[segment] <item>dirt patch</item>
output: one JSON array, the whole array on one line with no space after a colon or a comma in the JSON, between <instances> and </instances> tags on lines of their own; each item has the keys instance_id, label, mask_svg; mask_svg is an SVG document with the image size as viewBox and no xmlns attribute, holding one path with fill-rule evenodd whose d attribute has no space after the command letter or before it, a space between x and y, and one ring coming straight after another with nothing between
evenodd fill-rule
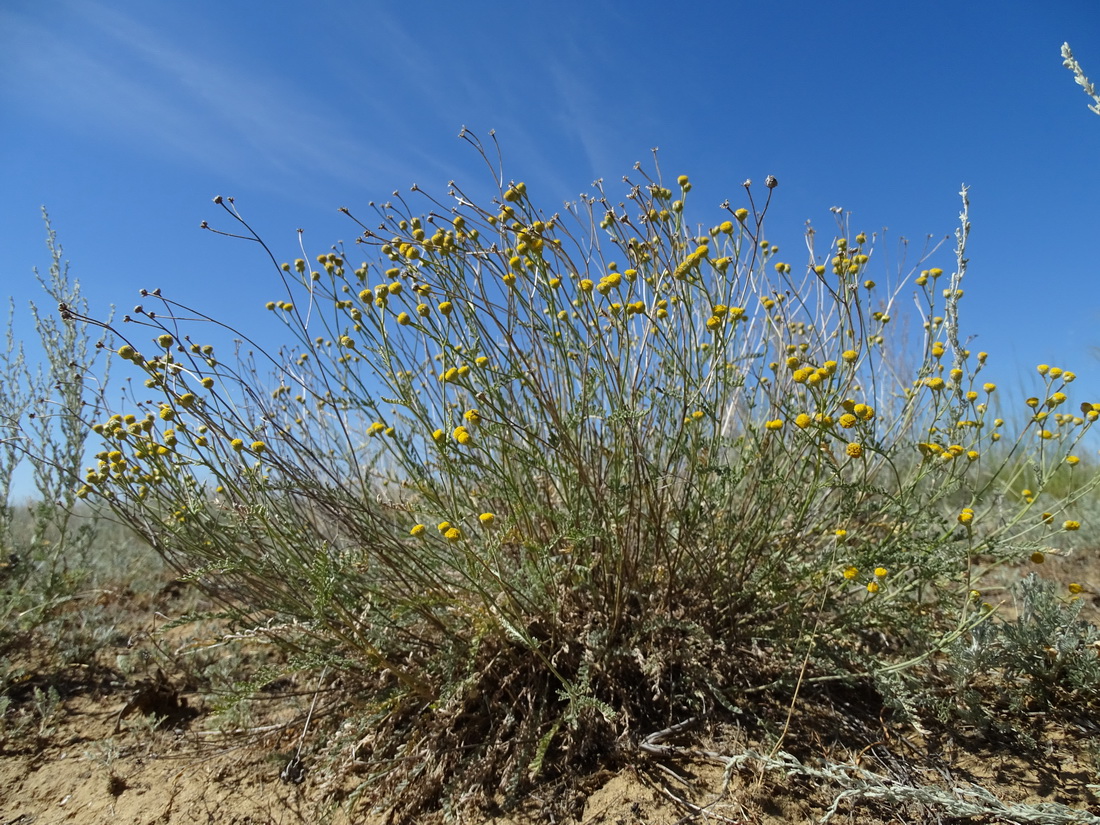
<instances>
[{"instance_id":1,"label":"dirt patch","mask_svg":"<svg viewBox=\"0 0 1100 825\"><path fill-rule=\"evenodd\" d=\"M337 687L300 682L286 674L260 686L244 711L234 711L231 698L212 690L201 674L219 668L260 674L275 654L268 647L231 655L216 644L217 633L203 621L162 630L167 617L193 610L196 594L173 585L153 597L124 595L101 607L112 630L88 661L50 669L51 656L31 639L7 656L23 658L26 681L14 688L0 734L0 825L99 825L289 825L293 823L384 823L388 812L363 808L364 777L334 764L326 747L338 735L348 696ZM696 719L641 738L587 776L562 779L536 789L508 812L460 814L460 821L518 825L581 823L588 825L680 825L691 822L782 823L823 821L885 823L1020 822L1042 810L1048 822L1100 822L1100 724L1033 714L1028 729L1015 738L956 728L927 733L897 723L887 724L870 691L806 689L801 694L780 747L776 747L788 708L781 696L751 720ZM1069 575L1089 581L1092 573L1077 562ZM443 822L443 813L420 814L416 822Z\"/></svg>"}]
</instances>

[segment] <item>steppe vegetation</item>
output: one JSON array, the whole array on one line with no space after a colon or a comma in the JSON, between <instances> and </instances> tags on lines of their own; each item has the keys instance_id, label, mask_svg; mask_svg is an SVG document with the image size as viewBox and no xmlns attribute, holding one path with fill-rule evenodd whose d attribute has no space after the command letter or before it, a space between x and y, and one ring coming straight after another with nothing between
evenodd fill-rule
<instances>
[{"instance_id":1,"label":"steppe vegetation","mask_svg":"<svg viewBox=\"0 0 1100 825\"><path fill-rule=\"evenodd\" d=\"M46 359L37 375L10 334L6 350L0 488L6 499L17 462L30 461L39 498L2 509L1 742L12 753L28 731L46 741L76 665L98 673L98 691L134 675L186 671L190 691L208 694L214 728L256 730L255 704L276 685L302 687L293 722L273 726L285 739L284 780L314 782L343 810L384 812L397 821L479 816L539 801L545 817L578 813L570 794L603 769L629 769L681 780L678 763L707 759L723 767L722 791L748 775L816 784L823 816L865 805L869 816L1059 822L1096 821L1100 692L1093 564L1099 522L1094 435L1100 396L1077 395L1071 364L1037 364L1023 395L988 379L998 354L971 350L964 322L969 220L966 188L949 267L932 265L946 250L904 248L893 271L876 263L884 239L839 210L796 251L771 244L764 224L778 181L748 182L717 211L693 204L688 176L667 177L654 160L556 212L503 170L496 146L462 133L493 171L495 194L480 200L453 183L445 198L415 189L348 215L357 240L282 262L228 198L216 198L227 223L210 231L257 243L281 280L278 294L256 296L284 325L286 347L272 351L158 288L120 320L91 315L50 234L53 265L41 283L61 313L36 316ZM949 746L1043 758L1072 739L1085 779L1053 801L1013 803L991 790L917 777ZM188 588L192 638L175 647L154 640L181 628L174 621L157 628L143 664L95 659L119 628L97 621L138 559L149 576L129 589ZM754 811L747 797L702 805L673 781L667 792L688 815L739 821ZM166 706L173 725L196 724L177 697ZM132 379L125 394L108 390L108 369ZM234 352L209 343L227 331L242 343Z\"/></svg>"}]
</instances>

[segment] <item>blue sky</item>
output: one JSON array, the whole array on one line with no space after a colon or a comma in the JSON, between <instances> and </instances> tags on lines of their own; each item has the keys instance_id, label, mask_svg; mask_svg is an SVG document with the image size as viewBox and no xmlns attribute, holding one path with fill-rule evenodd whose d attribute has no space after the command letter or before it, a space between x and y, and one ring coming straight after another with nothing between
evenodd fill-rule
<instances>
[{"instance_id":1,"label":"blue sky","mask_svg":"<svg viewBox=\"0 0 1100 825\"><path fill-rule=\"evenodd\" d=\"M457 135L463 125L482 135L494 128L503 146L506 176L525 180L534 198L551 211L601 177L614 182L659 146L663 173L691 175L696 219L709 222L726 197L739 204L741 180L779 177L767 232L770 240L799 250L805 221L831 229L833 205L853 212L853 228L908 237L918 249L926 236L948 236L957 226L960 183L970 184L972 234L962 329L991 354L990 370L1010 379L1044 361L1069 368L1100 398L1100 254L1100 119L1059 58L1067 39L1090 76L1100 83L1100 7L1092 0L1043 3L732 2L707 4L559 2L552 4L467 2L402 5L376 3L192 0L187 3L74 0L6 0L0 8L1 279L18 306L17 332L30 336L25 301L38 297L31 270L48 266L39 207L47 205L68 258L96 312L136 304L138 288L157 288L248 330L265 330L264 301L279 297L274 271L254 246L201 232L199 222L226 225L211 197L229 194L282 260L297 258L299 226L311 257L356 232L337 207L359 211L414 182L440 196L451 178L473 190L488 182L485 166ZM950 272L949 245L937 261Z\"/></svg>"}]
</instances>

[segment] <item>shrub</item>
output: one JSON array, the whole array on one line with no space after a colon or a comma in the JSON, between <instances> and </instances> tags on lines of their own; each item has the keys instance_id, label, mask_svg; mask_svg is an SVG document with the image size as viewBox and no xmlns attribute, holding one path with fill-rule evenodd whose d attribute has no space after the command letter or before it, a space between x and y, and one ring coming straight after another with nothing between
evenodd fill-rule
<instances>
[{"instance_id":1,"label":"shrub","mask_svg":"<svg viewBox=\"0 0 1100 825\"><path fill-rule=\"evenodd\" d=\"M510 182L482 206L453 184L446 203L424 196L423 214L398 196L358 223L365 264L345 247L277 266L286 292L267 303L293 343L277 353L258 348L224 359L187 319L199 314L159 291L147 292L118 334L118 355L142 374L152 399L93 423L104 444L78 495L103 498L168 560L206 582L251 632L275 638L296 654L291 666L339 667L367 685L369 732L350 737L378 795L399 799L406 815L443 800L513 797L532 781L609 757L649 730L716 707L734 708L765 684L793 700L802 681L890 680L951 646L993 615L978 591L987 571L1056 545L1079 526L1078 506L1093 482L1084 480L1040 519L1036 500L1100 413L1100 405L1069 403L1070 371L1042 366L1042 393L1026 403L1016 431L995 415L996 387L983 376L988 354L969 351L959 325L968 223L965 188L954 273L918 261L911 272L871 276L876 236L853 231L842 212L827 250L811 228L801 265L766 239L765 217L778 182L745 183L741 201L699 228L688 219L691 180L666 181L656 167L627 180L622 204L602 186L557 214L541 212L523 182ZM911 334L898 329L902 293L915 295L921 314ZM217 199L243 236L261 242L229 200ZM1028 495L1013 486L1022 466L1034 480Z\"/></svg>"},{"instance_id":2,"label":"shrub","mask_svg":"<svg viewBox=\"0 0 1100 825\"><path fill-rule=\"evenodd\" d=\"M10 309L5 346L0 358L0 537L0 689L30 677L6 658L11 648L50 621L56 608L76 598L95 571L103 569L110 557L101 554L99 517L77 501L77 483L90 433L84 418L99 415L101 395L109 374L104 366L96 379L90 373L97 359L96 349L105 346L106 337L95 338L86 324L64 323L51 312L41 312L33 301L30 305L40 360L29 358L15 333L13 299ZM46 297L64 311L88 312L79 283L69 277L69 267L45 209L43 213L51 262L48 272L34 274ZM92 655L86 643L53 627L47 634L61 664ZM13 503L13 482L18 466L27 461L35 496L24 510Z\"/></svg>"}]
</instances>

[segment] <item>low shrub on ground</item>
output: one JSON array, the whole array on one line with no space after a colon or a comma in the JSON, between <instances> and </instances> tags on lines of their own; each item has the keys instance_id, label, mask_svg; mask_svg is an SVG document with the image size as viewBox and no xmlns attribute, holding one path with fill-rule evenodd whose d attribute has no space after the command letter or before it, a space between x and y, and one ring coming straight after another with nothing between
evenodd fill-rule
<instances>
[{"instance_id":1,"label":"low shrub on ground","mask_svg":"<svg viewBox=\"0 0 1100 825\"><path fill-rule=\"evenodd\" d=\"M778 181L751 184L703 225L689 217L690 179L666 180L655 164L627 179L621 204L602 184L560 213L542 211L523 182L507 183L482 204L452 184L448 200L388 201L360 220L357 244L275 266L286 292L268 303L289 335L286 349L223 354L206 341L198 312L155 290L115 329L119 356L143 376L150 399L88 422L104 443L77 492L109 506L174 565L222 596L241 632L277 639L292 653L291 666L345 670L370 699L347 740L375 798L390 798L408 816L429 805L517 797L531 782L610 758L651 731L709 711L735 711L765 688L794 701L805 682L874 682L904 714L921 713L905 678L977 637L997 614L981 590L989 571L1058 549L1091 526L1082 512L1095 480L1079 477L1053 505L1047 486L1059 472L1089 472L1077 457L1100 404L1070 397L1073 372L1044 364L1035 398L1003 401L983 373L992 356L970 350L960 325L969 226L965 188L953 273L929 265L931 250L907 272L879 273L871 264L878 237L854 230L843 212L829 243L811 228L805 260L781 252L765 235L765 218ZM263 243L228 200L219 199L238 235ZM908 329L898 324L913 296L918 309ZM1010 632L997 650L1015 650Z\"/></svg>"},{"instance_id":2,"label":"low shrub on ground","mask_svg":"<svg viewBox=\"0 0 1100 825\"><path fill-rule=\"evenodd\" d=\"M108 377L107 367L97 363L97 348L104 347L107 337L95 338L87 325L65 323L53 309L59 306L86 313L87 305L79 283L70 277L68 265L47 214L43 209L50 263L48 271L34 273L50 306L48 310L30 302L30 317L36 331L29 355L16 333L14 299L10 307L5 345L0 353L0 624L0 693L16 690L28 695L35 685L26 654L33 646L38 660L50 660L59 670L70 664L86 664L111 630L88 621L92 611L79 612L76 605L93 601L99 594L92 589L119 578L126 560L134 558L136 542L128 529L107 528L100 511L79 500L74 478L86 459L85 449L92 436L85 419L100 415L102 393ZM26 462L34 495L21 504L14 493L17 468Z\"/></svg>"}]
</instances>

